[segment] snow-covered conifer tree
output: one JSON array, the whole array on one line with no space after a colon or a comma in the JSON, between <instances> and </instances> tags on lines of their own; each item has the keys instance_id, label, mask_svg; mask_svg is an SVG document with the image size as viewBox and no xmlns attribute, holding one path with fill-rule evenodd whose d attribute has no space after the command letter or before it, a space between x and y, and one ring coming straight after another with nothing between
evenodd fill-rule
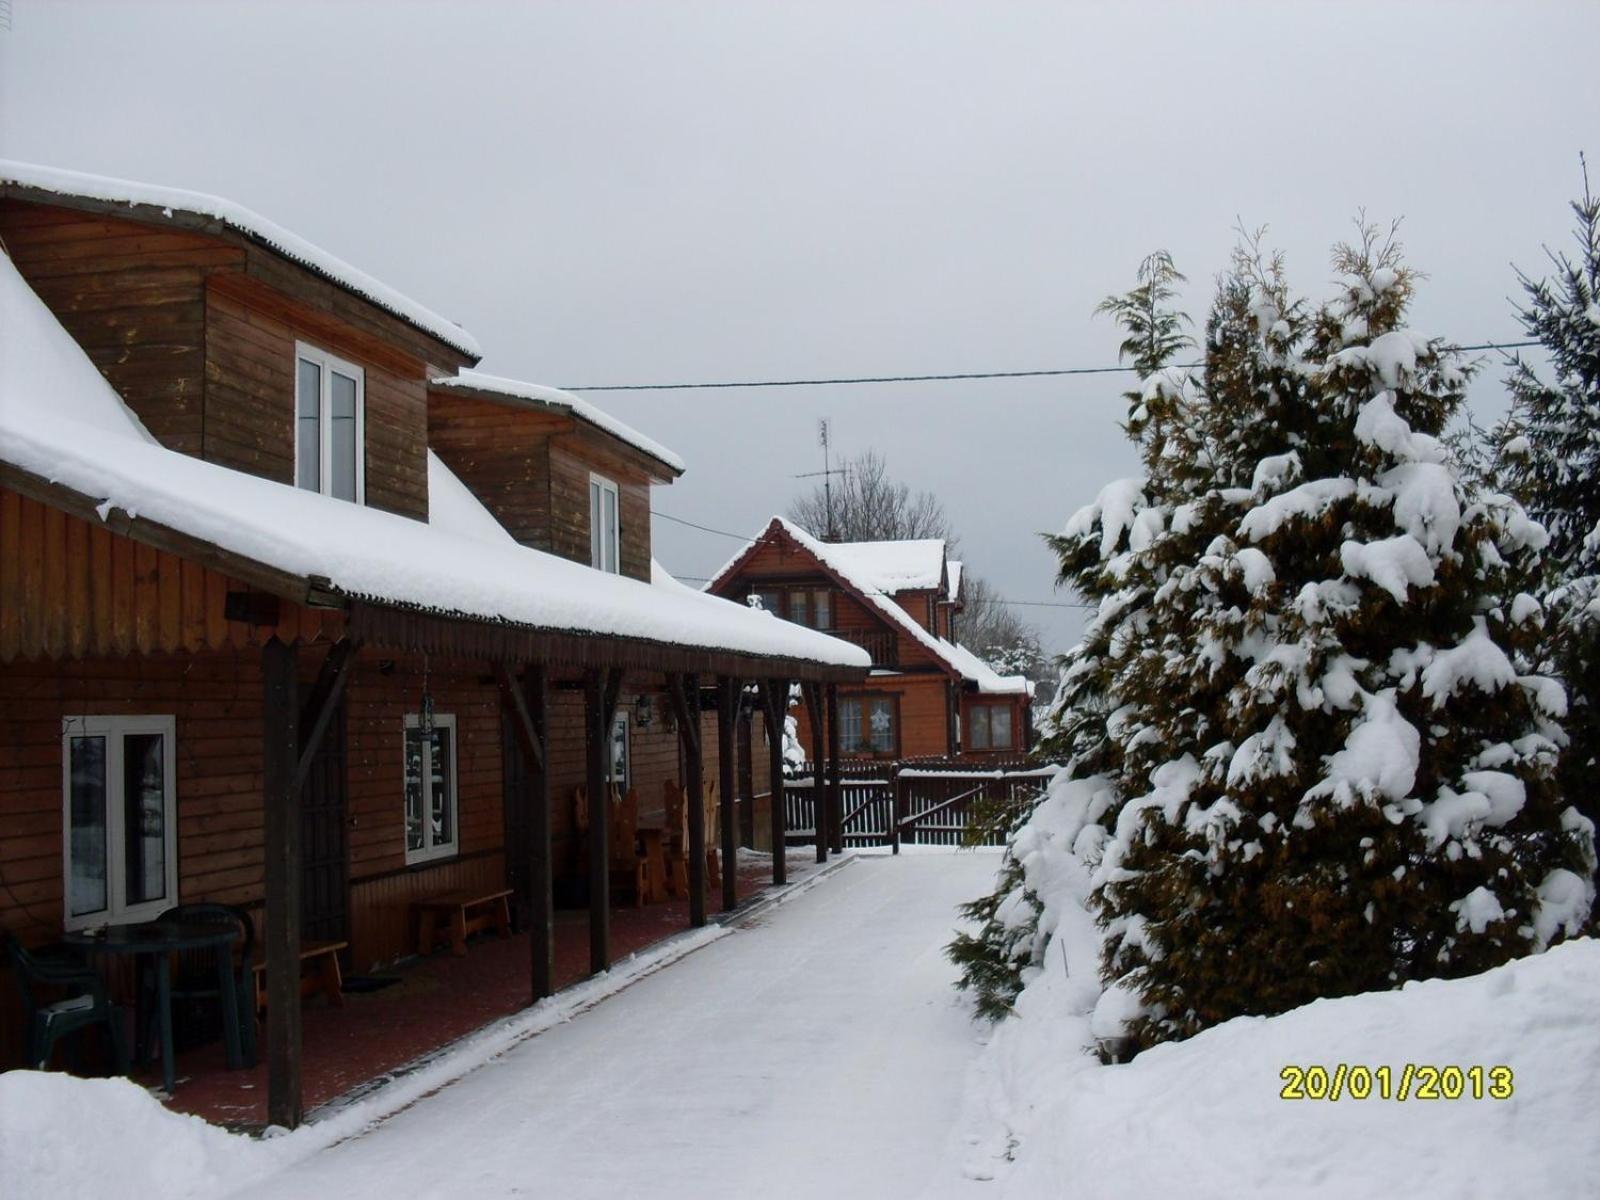
<instances>
[{"instance_id":1,"label":"snow-covered conifer tree","mask_svg":"<svg viewBox=\"0 0 1600 1200\"><path fill-rule=\"evenodd\" d=\"M1560 799L1553 776L1563 699L1558 683L1517 673L1512 661L1536 636L1537 601L1500 602L1536 564L1545 534L1510 500L1469 496L1437 435L1460 404L1467 373L1447 349L1403 324L1415 280L1394 246L1371 231L1337 255L1342 294L1310 319L1287 297L1280 270L1248 255L1224 284L1209 334L1206 390L1216 475L1200 506L1207 529L1220 530L1189 564L1175 562L1149 618L1152 645L1178 647L1186 625L1193 649L1173 651L1130 687L1141 721L1122 728L1121 804L1098 871L1107 983L1139 1000L1125 1031L1136 1046L1187 1035L1238 1014L1279 1012L1318 997L1392 987L1408 979L1475 972L1578 931L1591 899L1592 827Z\"/></svg>"},{"instance_id":2,"label":"snow-covered conifer tree","mask_svg":"<svg viewBox=\"0 0 1600 1200\"><path fill-rule=\"evenodd\" d=\"M1171 465L1198 461L1192 442L1200 398L1186 372L1169 366L1174 356L1193 343L1181 330L1185 319L1170 306L1176 284L1184 279L1165 252L1156 252L1141 264L1135 289L1107 299L1097 310L1112 316L1126 333L1120 351L1138 375L1138 385L1125 395L1130 409L1125 429L1139 445L1148 475L1107 484L1094 504L1077 513L1051 544L1062 561L1058 580L1098 607L1080 642L1061 662L1061 684L1047 721L1041 755L1066 765L1066 776L1052 792L1068 786L1081 794L1077 822L1100 820L1115 801L1106 781L1120 768L1119 747L1107 727L1130 716L1117 699L1116 683L1142 644L1142 615L1153 585L1137 564L1169 523L1167 514L1178 491L1162 474ZM1012 836L993 892L964 907L964 914L981 924L976 935L959 934L948 953L962 970L961 985L972 992L979 1012L996 1020L1009 1012L1029 967L1037 965L1051 932L1039 930L1040 898L1028 881L1025 860L1036 838L1026 829L1032 806L985 815Z\"/></svg>"},{"instance_id":3,"label":"snow-covered conifer tree","mask_svg":"<svg viewBox=\"0 0 1600 1200\"><path fill-rule=\"evenodd\" d=\"M1600 199L1590 191L1586 173L1583 199L1573 202L1579 255L1552 254L1554 277L1535 280L1519 271L1525 301L1518 314L1524 329L1546 351L1554 378L1549 383L1519 355L1507 382L1513 396L1513 410L1504 430L1496 463L1496 480L1542 522L1550 535L1544 591L1547 640L1541 649L1568 689L1570 707L1561 775L1567 796L1592 820L1600 820L1600 790L1594 782L1600 766Z\"/></svg>"}]
</instances>

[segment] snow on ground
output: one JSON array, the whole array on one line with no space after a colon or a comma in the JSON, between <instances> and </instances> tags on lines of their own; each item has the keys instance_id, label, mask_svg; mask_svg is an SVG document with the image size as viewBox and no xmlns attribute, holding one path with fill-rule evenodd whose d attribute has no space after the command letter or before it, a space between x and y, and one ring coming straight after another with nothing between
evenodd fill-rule
<instances>
[{"instance_id":1,"label":"snow on ground","mask_svg":"<svg viewBox=\"0 0 1600 1200\"><path fill-rule=\"evenodd\" d=\"M15 1070L0 1074L0 1200L91 1200L132 1195L178 1200L220 1197L332 1146L447 1085L530 1037L562 1024L647 975L731 932L717 925L683 933L628 957L605 972L510 1018L490 1025L446 1048L441 1054L362 1099L331 1107L328 1115L294 1132L256 1141L207 1124L199 1118L167 1110L143 1088L125 1079L75 1079L63 1074ZM803 889L803 884L782 897L787 900Z\"/></svg>"},{"instance_id":2,"label":"snow on ground","mask_svg":"<svg viewBox=\"0 0 1600 1200\"><path fill-rule=\"evenodd\" d=\"M1127 1065L1104 1067L1080 1051L1089 1037L1087 1017L1073 1015L1068 981L1055 970L1039 975L1023 994L1019 1017L1002 1023L974 1071L964 1184L948 1184L947 1194L1009 1200L1111 1200L1157 1196L1206 1198L1400 1196L1463 1198L1516 1196L1552 1200L1600 1195L1600 1141L1593 1124L1600 1107L1600 1025L1593 1008L1600 987L1600 942L1583 939L1469 979L1411 984L1401 991L1321 1001L1275 1018L1238 1018L1185 1042L1154 1048ZM1391 1067L1391 1093L1400 1087L1406 1063L1472 1068L1509 1067L1514 1089L1510 1099L1473 1099L1470 1077L1463 1099L1383 1099L1343 1100L1281 1100L1283 1067L1340 1064Z\"/></svg>"},{"instance_id":3,"label":"snow on ground","mask_svg":"<svg viewBox=\"0 0 1600 1200\"><path fill-rule=\"evenodd\" d=\"M577 1200L650 1194L663 1197L910 1196L921 1192L959 1109L959 1093L977 1034L950 986L953 970L941 955L955 924L953 906L982 888L996 866L994 855L970 853L862 859L750 929L709 946L672 970L657 973L577 1020L520 1047L363 1137L328 1151L246 1193L254 1197L297 1197L312 1192L347 1197L504 1197L523 1191Z\"/></svg>"},{"instance_id":4,"label":"snow on ground","mask_svg":"<svg viewBox=\"0 0 1600 1200\"><path fill-rule=\"evenodd\" d=\"M485 1065L430 1096L447 1078L407 1080L406 1100L426 1096L375 1128L325 1150L335 1137L356 1134L378 1114L362 1106L284 1137L254 1143L164 1111L132 1084L17 1072L0 1077L0 1195L9 1200L133 1195L254 1197L459 1198L547 1195L576 1200L585 1197L908 1197L922 1195L941 1170L981 1031L951 986L955 973L941 952L956 926L954 907L984 889L998 864L993 852L949 852L860 857L804 894L713 941L668 970L654 973L569 1021L571 1009L540 1019L538 1008L514 1020L554 1027L519 1043L492 1028L466 1058Z\"/></svg>"}]
</instances>

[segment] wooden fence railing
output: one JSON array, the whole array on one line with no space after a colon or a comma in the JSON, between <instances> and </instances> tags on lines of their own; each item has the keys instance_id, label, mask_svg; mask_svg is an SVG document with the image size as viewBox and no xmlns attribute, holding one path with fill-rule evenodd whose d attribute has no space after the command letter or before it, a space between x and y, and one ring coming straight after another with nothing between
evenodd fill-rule
<instances>
[{"instance_id":1,"label":"wooden fence railing","mask_svg":"<svg viewBox=\"0 0 1600 1200\"><path fill-rule=\"evenodd\" d=\"M897 852L900 844L954 846L963 844L974 805L1003 801L1017 803L1037 798L1057 772L1057 767L1010 763L989 767L947 760L916 760L907 762L847 764L841 772L841 824L845 846L892 846ZM803 843L815 838L816 779L808 763L801 776L786 782L785 800L789 841ZM994 833L982 839L985 845L1004 845L1004 833Z\"/></svg>"}]
</instances>

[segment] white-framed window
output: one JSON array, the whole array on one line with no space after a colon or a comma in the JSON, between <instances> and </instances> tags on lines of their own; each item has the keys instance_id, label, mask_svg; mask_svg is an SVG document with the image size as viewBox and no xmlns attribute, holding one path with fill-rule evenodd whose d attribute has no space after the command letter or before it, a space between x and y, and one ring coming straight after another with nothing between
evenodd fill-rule
<instances>
[{"instance_id":1,"label":"white-framed window","mask_svg":"<svg viewBox=\"0 0 1600 1200\"><path fill-rule=\"evenodd\" d=\"M971 750L1014 749L1011 707L1007 705L974 705L971 709Z\"/></svg>"},{"instance_id":2,"label":"white-framed window","mask_svg":"<svg viewBox=\"0 0 1600 1200\"><path fill-rule=\"evenodd\" d=\"M620 573L620 517L618 488L615 482L596 474L590 474L589 490L591 567L611 573Z\"/></svg>"},{"instance_id":3,"label":"white-framed window","mask_svg":"<svg viewBox=\"0 0 1600 1200\"><path fill-rule=\"evenodd\" d=\"M619 791L625 792L629 785L630 773L629 719L627 711L619 711L613 719L610 756L608 774L608 782L616 786Z\"/></svg>"},{"instance_id":4,"label":"white-framed window","mask_svg":"<svg viewBox=\"0 0 1600 1200\"><path fill-rule=\"evenodd\" d=\"M446 714L433 714L431 730L423 731L419 714L408 714L405 719L404 756L405 830L405 860L408 864L452 856L458 852L459 840L456 765L457 751L456 716Z\"/></svg>"},{"instance_id":5,"label":"white-framed window","mask_svg":"<svg viewBox=\"0 0 1600 1200\"><path fill-rule=\"evenodd\" d=\"M340 499L364 504L364 369L301 341L296 343L295 387L295 486Z\"/></svg>"},{"instance_id":6,"label":"white-framed window","mask_svg":"<svg viewBox=\"0 0 1600 1200\"><path fill-rule=\"evenodd\" d=\"M174 717L168 716L73 716L62 719L64 837L63 852L65 929L72 930L99 925L152 919L177 902Z\"/></svg>"}]
</instances>

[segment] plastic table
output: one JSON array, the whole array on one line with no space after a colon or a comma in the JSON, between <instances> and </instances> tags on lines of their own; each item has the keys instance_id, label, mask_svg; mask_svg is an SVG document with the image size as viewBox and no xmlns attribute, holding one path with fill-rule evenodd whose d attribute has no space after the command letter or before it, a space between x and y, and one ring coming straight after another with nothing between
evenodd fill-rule
<instances>
[{"instance_id":1,"label":"plastic table","mask_svg":"<svg viewBox=\"0 0 1600 1200\"><path fill-rule=\"evenodd\" d=\"M164 1086L168 1096L175 1090L175 1073L172 1028L170 958L175 953L213 948L218 972L219 990L222 1002L228 1066L236 1068L242 1065L238 994L233 965L233 947L239 937L237 927L228 923L195 921L149 922L106 926L98 930L69 933L62 940L92 955L111 957L147 955L155 958L157 994Z\"/></svg>"}]
</instances>

